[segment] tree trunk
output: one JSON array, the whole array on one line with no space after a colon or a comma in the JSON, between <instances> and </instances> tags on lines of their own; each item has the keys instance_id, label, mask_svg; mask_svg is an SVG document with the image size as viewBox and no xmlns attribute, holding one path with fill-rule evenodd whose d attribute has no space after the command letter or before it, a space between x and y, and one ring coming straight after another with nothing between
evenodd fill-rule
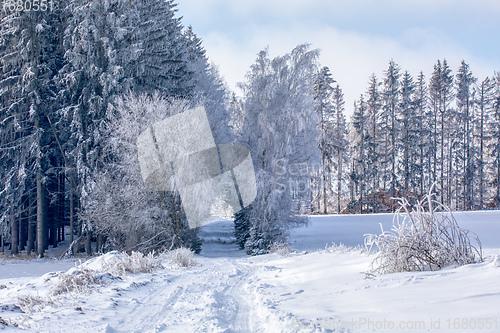
<instances>
[{"instance_id":1,"label":"tree trunk","mask_svg":"<svg viewBox=\"0 0 500 333\"><path fill-rule=\"evenodd\" d=\"M453 151L452 147L453 145L453 141L451 137L451 135L448 135L448 176L446 182L446 203L449 207L451 205L452 197L451 191L453 180L452 181L453 173Z\"/></svg>"},{"instance_id":2,"label":"tree trunk","mask_svg":"<svg viewBox=\"0 0 500 333\"><path fill-rule=\"evenodd\" d=\"M43 258L44 254L44 248L46 236L44 235L45 231L44 200L44 196L41 178L41 172L39 169L37 172L37 253L39 258Z\"/></svg>"},{"instance_id":3,"label":"tree trunk","mask_svg":"<svg viewBox=\"0 0 500 333\"><path fill-rule=\"evenodd\" d=\"M322 157L323 167L323 205L324 205L323 209L323 213L326 214L327 214L327 198L326 194L327 190L327 182L326 171L326 167L325 163L326 163L325 153L324 152Z\"/></svg>"},{"instance_id":4,"label":"tree trunk","mask_svg":"<svg viewBox=\"0 0 500 333\"><path fill-rule=\"evenodd\" d=\"M74 239L74 188L73 183L74 181L72 173L70 176L70 183L69 200L70 208L69 206L70 214L70 244L73 243Z\"/></svg>"},{"instance_id":5,"label":"tree trunk","mask_svg":"<svg viewBox=\"0 0 500 333\"><path fill-rule=\"evenodd\" d=\"M36 227L36 223L33 219L34 211L34 207L31 207L31 195L32 194L28 195L28 206L30 207L28 211L28 218L27 247L27 252L28 254L34 251L35 249Z\"/></svg>"},{"instance_id":6,"label":"tree trunk","mask_svg":"<svg viewBox=\"0 0 500 333\"><path fill-rule=\"evenodd\" d=\"M11 228L11 254L18 254L19 252L18 246L19 242L19 220L14 217L12 217Z\"/></svg>"},{"instance_id":7,"label":"tree trunk","mask_svg":"<svg viewBox=\"0 0 500 333\"><path fill-rule=\"evenodd\" d=\"M96 251L99 253L103 253L103 238L102 234L99 233L97 236L97 241L96 248L97 246Z\"/></svg>"},{"instance_id":8,"label":"tree trunk","mask_svg":"<svg viewBox=\"0 0 500 333\"><path fill-rule=\"evenodd\" d=\"M85 248L86 254L89 256L93 255L92 254L91 237L91 233L90 231L86 231Z\"/></svg>"},{"instance_id":9,"label":"tree trunk","mask_svg":"<svg viewBox=\"0 0 500 333\"><path fill-rule=\"evenodd\" d=\"M50 222L52 222L49 229L49 238L50 240L49 245L52 245L53 247L57 247L57 228L58 230L57 223L58 225L57 216L56 207L53 208L52 221Z\"/></svg>"},{"instance_id":10,"label":"tree trunk","mask_svg":"<svg viewBox=\"0 0 500 333\"><path fill-rule=\"evenodd\" d=\"M23 251L25 248L27 237L29 213L29 204L28 195L24 196L23 197L23 203L22 207L24 208L22 213L21 216L19 230L19 251Z\"/></svg>"},{"instance_id":11,"label":"tree trunk","mask_svg":"<svg viewBox=\"0 0 500 333\"><path fill-rule=\"evenodd\" d=\"M444 152L444 136L445 134L444 129L445 113L443 109L441 116L441 147L440 175L440 198L441 204L444 204Z\"/></svg>"},{"instance_id":12,"label":"tree trunk","mask_svg":"<svg viewBox=\"0 0 500 333\"><path fill-rule=\"evenodd\" d=\"M57 242L64 241L64 237L65 207L65 175L61 171L58 178L58 204L57 235Z\"/></svg>"},{"instance_id":13,"label":"tree trunk","mask_svg":"<svg viewBox=\"0 0 500 333\"><path fill-rule=\"evenodd\" d=\"M338 162L337 164L338 168L337 187L337 213L340 214L341 196L341 190L342 170L342 160L341 151L342 150L338 149Z\"/></svg>"},{"instance_id":14,"label":"tree trunk","mask_svg":"<svg viewBox=\"0 0 500 333\"><path fill-rule=\"evenodd\" d=\"M483 204L484 184L483 186L484 178L484 162L483 164L484 158L483 154L484 152L484 97L484 85L481 91L481 97L480 130L480 152L479 175L479 210L483 209L484 203Z\"/></svg>"}]
</instances>

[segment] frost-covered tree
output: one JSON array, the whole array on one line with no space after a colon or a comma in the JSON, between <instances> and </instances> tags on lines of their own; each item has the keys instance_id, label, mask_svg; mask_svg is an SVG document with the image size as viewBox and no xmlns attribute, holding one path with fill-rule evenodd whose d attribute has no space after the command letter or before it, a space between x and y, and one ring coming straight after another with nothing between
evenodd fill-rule
<instances>
[{"instance_id":1,"label":"frost-covered tree","mask_svg":"<svg viewBox=\"0 0 500 333\"><path fill-rule=\"evenodd\" d=\"M51 200L57 193L58 188L54 184L58 182L64 166L61 156L61 150L57 143L57 134L52 123L57 120L54 77L61 66L62 51L60 34L65 18L64 12L56 8L52 11L42 12L29 11L25 12L12 11L6 5L1 14L0 36L1 80L0 97L2 104L1 120L2 126L2 186L0 200L2 207L1 225L4 232L8 222L11 226L11 241L13 254L27 245L29 252L36 247L40 257L50 243L56 246L60 229L56 222L60 217L60 203Z\"/></svg>"},{"instance_id":2,"label":"frost-covered tree","mask_svg":"<svg viewBox=\"0 0 500 333\"><path fill-rule=\"evenodd\" d=\"M431 77L429 85L429 92L434 115L433 128L433 165L432 176L433 182L439 180L440 188L439 190L441 203L444 203L444 195L446 191L444 190L445 172L445 168L447 157L445 146L451 137L447 137L450 114L450 110L449 106L454 97L452 92L453 84L453 76L446 60L442 61L438 60ZM448 149L451 149L451 145L448 142ZM438 180L438 166L440 175Z\"/></svg>"},{"instance_id":3,"label":"frost-covered tree","mask_svg":"<svg viewBox=\"0 0 500 333\"><path fill-rule=\"evenodd\" d=\"M430 186L429 182L426 183L426 175L429 181L429 177L431 168L431 160L432 119L432 113L428 106L428 92L425 79L423 72L420 72L417 78L414 97L415 115L413 122L417 134L418 150L418 159L415 166L416 167L415 174L412 175L417 178L419 190L419 197L421 198Z\"/></svg>"},{"instance_id":4,"label":"frost-covered tree","mask_svg":"<svg viewBox=\"0 0 500 333\"><path fill-rule=\"evenodd\" d=\"M295 185L300 180L308 179L308 174L293 176L288 172L299 165L307 166L319 161L319 153L317 147L317 127L319 120L315 107L313 86L317 67L318 50L309 50L308 45L299 45L288 54L270 59L267 51L261 51L246 77L246 81L242 85L244 93L244 111L245 117L240 141L250 148L257 180L257 197L248 210L235 221L237 230L241 230L239 226L247 224L248 228L244 242L247 253L261 253L268 250L272 243L286 240L288 228L304 220L295 216L295 210L292 204L294 196L300 196L302 190Z\"/></svg>"},{"instance_id":5,"label":"frost-covered tree","mask_svg":"<svg viewBox=\"0 0 500 333\"><path fill-rule=\"evenodd\" d=\"M39 254L50 245L54 246L64 238L63 226L69 222L71 230L76 231L80 244L85 237L88 249L97 236L91 232L94 222L81 215L77 220L77 212L84 210L92 203L86 199L92 192L95 176L103 172L106 160L102 156L106 143L109 124L106 117L107 109L116 97L131 91L149 94L159 93L165 96L187 98L191 106L201 104L205 106L217 143L234 142L226 107L226 88L215 67L209 65L200 40L189 27L184 32L173 1L149 0L133 3L123 0L63 0L48 11L12 12L7 5L1 13L0 38L0 99L2 103L2 112L0 116L2 148L0 155L2 161L0 198L2 241L12 243L13 253L26 246L29 252L36 247ZM75 240L71 231L69 240Z\"/></svg>"},{"instance_id":6,"label":"frost-covered tree","mask_svg":"<svg viewBox=\"0 0 500 333\"><path fill-rule=\"evenodd\" d=\"M397 148L398 132L397 115L399 110L400 90L400 66L391 60L388 68L385 72L383 83L383 103L382 130L384 134L383 163L384 163L386 170L383 178L384 188L385 191L387 182L389 183L391 193L394 197L398 183L397 177L396 173L397 157L398 152Z\"/></svg>"},{"instance_id":7,"label":"frost-covered tree","mask_svg":"<svg viewBox=\"0 0 500 333\"><path fill-rule=\"evenodd\" d=\"M489 132L491 136L491 140L488 145L491 152L491 157L492 161L491 166L491 182L494 193L491 202L491 206L496 207L500 207L500 73L496 72L494 77L494 81L495 89L494 87L493 108L491 114L491 119L489 123Z\"/></svg>"},{"instance_id":8,"label":"frost-covered tree","mask_svg":"<svg viewBox=\"0 0 500 333\"><path fill-rule=\"evenodd\" d=\"M366 93L367 99L366 103L367 105L367 111L369 115L368 131L369 135L366 142L368 151L368 163L370 166L369 171L369 178L372 179L371 190L372 194L375 194L378 190L379 186L380 162L380 140L381 142L380 120L382 104L382 95L380 89L380 83L374 73L370 76L368 89Z\"/></svg>"},{"instance_id":9,"label":"frost-covered tree","mask_svg":"<svg viewBox=\"0 0 500 333\"><path fill-rule=\"evenodd\" d=\"M82 219L90 224L95 232L104 237L100 250L109 250L113 249L148 252L155 250L160 251L185 246L200 251L200 244L195 230L189 229L178 192L153 191L147 188L144 184L139 165L136 138L155 123L165 118L184 111L189 107L189 102L185 100L166 99L157 94L150 96L144 94L139 96L131 95L116 100L107 112L108 127L103 135L107 138L101 156L103 166L99 171L93 174L88 186L87 204L82 208Z\"/></svg>"},{"instance_id":10,"label":"frost-covered tree","mask_svg":"<svg viewBox=\"0 0 500 333\"><path fill-rule=\"evenodd\" d=\"M367 125L369 117L365 100L363 95L361 95L359 101L355 102L354 107L354 112L351 121L353 132L351 144L351 154L353 161L353 165L350 176L355 192L359 194L358 202L360 203L359 212L363 214L363 207L366 190L367 168L368 170L367 158L366 142L369 136L368 131L369 130ZM350 205L355 205L355 203L351 201ZM358 207L354 207L355 210Z\"/></svg>"},{"instance_id":11,"label":"frost-covered tree","mask_svg":"<svg viewBox=\"0 0 500 333\"><path fill-rule=\"evenodd\" d=\"M329 67L324 66L319 71L314 86L314 98L317 104L316 109L320 118L319 127L320 132L319 147L321 154L322 168L320 181L322 186L319 187L318 200L318 211L320 211L321 202L320 198L322 197L323 207L323 213L328 214L328 204L327 199L331 192L332 181L331 177L332 161L335 147L333 142L335 134L335 117L333 105L333 84L335 81L332 77Z\"/></svg>"},{"instance_id":12,"label":"frost-covered tree","mask_svg":"<svg viewBox=\"0 0 500 333\"><path fill-rule=\"evenodd\" d=\"M228 105L228 111L230 119L229 123L234 133L237 137L241 136L241 133L243 125L244 117L244 113L243 104L240 98L237 98L233 91L229 100Z\"/></svg>"},{"instance_id":13,"label":"frost-covered tree","mask_svg":"<svg viewBox=\"0 0 500 333\"><path fill-rule=\"evenodd\" d=\"M463 207L466 210L471 209L473 204L472 199L472 195L475 172L475 162L473 156L472 138L473 110L474 99L473 92L474 85L477 80L472 74L468 65L462 60L461 65L456 75L456 88L457 112L460 122L461 149L457 152L462 162L462 184L463 188L461 192L462 193Z\"/></svg>"},{"instance_id":14,"label":"frost-covered tree","mask_svg":"<svg viewBox=\"0 0 500 333\"><path fill-rule=\"evenodd\" d=\"M491 139L490 133L487 128L487 126L490 122L491 112L493 108L494 94L494 82L487 76L479 85L477 91L475 104L477 105L478 111L476 122L477 129L474 134L478 147L477 157L476 161L477 165L477 176L478 180L477 185L479 197L478 208L482 209L484 208L485 198L488 194L488 189L486 175L486 170L488 162L487 144Z\"/></svg>"},{"instance_id":15,"label":"frost-covered tree","mask_svg":"<svg viewBox=\"0 0 500 333\"><path fill-rule=\"evenodd\" d=\"M227 125L228 117L225 107L226 90L217 70L209 65L200 40L190 27L184 31L180 19L176 15L176 6L173 1L150 0L133 3L123 0L79 0L71 3L67 8L71 15L64 33L65 66L59 73L61 107L60 112L63 116L61 127L71 128L71 136L64 144L73 171L69 176L74 177L78 204L83 210L88 205L87 196L91 191L96 174L101 174L104 167L102 155L107 138L105 134L109 124L105 117L107 109L116 97L130 92L152 94L157 92L164 96L188 98L192 106L202 103L207 111L214 135L218 143L229 142L233 139ZM92 237L92 221L84 218L78 229L78 236L86 235L88 249Z\"/></svg>"},{"instance_id":16,"label":"frost-covered tree","mask_svg":"<svg viewBox=\"0 0 500 333\"><path fill-rule=\"evenodd\" d=\"M410 191L416 186L413 175L416 173L415 160L417 153L418 146L414 144L417 140L418 134L418 127L415 127L414 121L416 117L415 110L415 99L414 101L415 84L412 77L408 71L404 71L401 81L401 97L399 106L400 114L399 116L400 128L399 148L402 155L400 159L400 172L403 182L402 189L407 192Z\"/></svg>"},{"instance_id":17,"label":"frost-covered tree","mask_svg":"<svg viewBox=\"0 0 500 333\"><path fill-rule=\"evenodd\" d=\"M334 118L334 128L332 142L334 150L334 158L337 175L337 213L340 213L341 209L341 202L343 191L343 185L346 173L344 169L348 166L348 142L346 137L348 133L345 115L345 104L343 92L339 85L337 84L333 91L332 102L333 102Z\"/></svg>"}]
</instances>

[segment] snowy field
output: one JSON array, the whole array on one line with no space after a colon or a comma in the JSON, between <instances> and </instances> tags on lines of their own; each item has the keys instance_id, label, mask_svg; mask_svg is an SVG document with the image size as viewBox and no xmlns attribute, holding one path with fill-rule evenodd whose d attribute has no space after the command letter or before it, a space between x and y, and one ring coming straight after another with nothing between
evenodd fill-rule
<instances>
[{"instance_id":1,"label":"snowy field","mask_svg":"<svg viewBox=\"0 0 500 333\"><path fill-rule=\"evenodd\" d=\"M54 289L60 279L59 270L74 274L78 260L20 260L0 259L0 316L7 325L0 324L3 331L54 332L442 332L500 332L500 212L468 212L457 214L459 225L475 232L481 238L485 254L484 263L432 272L398 273L366 279L365 274L374 256L359 250L350 250L342 246L325 248L333 242L354 246L362 244L364 233L379 233L381 222L387 230L392 222L392 214L353 216L313 216L309 227L293 230L290 243L297 252L284 256L272 254L250 258L236 248L233 237L231 221L221 221L204 227L201 233L204 242L202 254L195 256L197 264L191 267L177 267L167 263L161 268L151 273L115 275L106 272L97 264L116 255L110 254L81 265L94 271L98 279L86 289L55 294ZM24 311L18 307L21 299Z\"/></svg>"}]
</instances>

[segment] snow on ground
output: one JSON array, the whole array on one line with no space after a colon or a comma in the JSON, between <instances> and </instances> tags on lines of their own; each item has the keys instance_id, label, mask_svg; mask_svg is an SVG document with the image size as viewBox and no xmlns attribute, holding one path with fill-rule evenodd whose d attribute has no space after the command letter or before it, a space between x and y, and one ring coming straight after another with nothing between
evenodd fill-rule
<instances>
[{"instance_id":1,"label":"snow on ground","mask_svg":"<svg viewBox=\"0 0 500 333\"><path fill-rule=\"evenodd\" d=\"M500 244L499 236L500 212L457 213L460 225L476 232L482 238L487 260L483 263L431 272L396 273L366 280L365 274L374 256L357 250L350 250L340 247L311 252L333 242L342 243L352 246L361 244L365 233L379 232L379 223L392 223L391 214L378 215L313 217L310 226L292 231L291 242L297 253L283 256L277 254L249 257L237 248L232 232L232 221L222 221L205 226L200 234L204 240L203 252L195 257L198 264L194 267L178 268L167 265L151 273L126 274L119 278L101 275L100 281L86 290L49 296L59 278L57 273L44 273L48 270L65 270L75 265L74 261L31 260L27 263L16 260L3 260L0 266L0 296L0 317L11 325L3 327L5 331L71 332L442 332L500 332ZM33 302L44 298L45 303L35 305L33 312L21 312L17 306L20 297L29 293ZM86 268L96 268L95 262Z\"/></svg>"}]
</instances>

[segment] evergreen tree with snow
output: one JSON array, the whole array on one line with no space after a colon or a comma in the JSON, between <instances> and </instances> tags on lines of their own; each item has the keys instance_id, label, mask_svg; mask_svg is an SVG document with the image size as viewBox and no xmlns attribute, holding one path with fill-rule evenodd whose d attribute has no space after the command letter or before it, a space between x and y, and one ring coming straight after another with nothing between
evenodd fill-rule
<instances>
[{"instance_id":1,"label":"evergreen tree with snow","mask_svg":"<svg viewBox=\"0 0 500 333\"><path fill-rule=\"evenodd\" d=\"M368 125L368 134L366 142L366 147L368 151L367 156L367 163L369 166L367 177L372 181L366 186L371 186L371 194L373 197L379 188L379 179L381 171L380 168L380 152L381 132L380 127L381 125L380 120L382 104L382 97L380 89L381 84L378 80L374 73L369 77L369 85L366 93L367 99L366 104L369 117L367 127Z\"/></svg>"},{"instance_id":2,"label":"evergreen tree with snow","mask_svg":"<svg viewBox=\"0 0 500 333\"><path fill-rule=\"evenodd\" d=\"M422 71L418 75L415 87L414 99L415 113L413 121L418 144L418 157L415 166L415 172L412 176L417 178L416 181L418 184L419 190L418 194L421 199L427 191L427 189L431 187L430 180L432 152L432 123L433 118L432 113L428 106L428 91L425 77ZM426 178L428 179L427 184L426 183Z\"/></svg>"},{"instance_id":3,"label":"evergreen tree with snow","mask_svg":"<svg viewBox=\"0 0 500 333\"><path fill-rule=\"evenodd\" d=\"M401 81L401 96L399 108L400 112L398 121L400 122L400 134L398 142L400 146L399 149L401 151L400 168L399 174L401 175L402 181L402 189L408 193L416 186L413 175L414 175L416 170L415 163L415 159L418 147L415 143L419 134L414 126L414 121L416 117L415 110L415 99L414 101L415 84L412 77L408 71L404 71Z\"/></svg>"},{"instance_id":4,"label":"evergreen tree with snow","mask_svg":"<svg viewBox=\"0 0 500 333\"><path fill-rule=\"evenodd\" d=\"M471 209L473 205L472 199L472 195L475 172L475 164L473 152L472 141L473 108L474 100L473 93L474 85L477 80L472 74L468 65L462 60L461 65L456 75L456 88L457 112L460 122L461 136L462 142L460 143L461 149L457 151L462 161L462 181L463 187L462 192L463 208L467 210Z\"/></svg>"},{"instance_id":5,"label":"evergreen tree with snow","mask_svg":"<svg viewBox=\"0 0 500 333\"><path fill-rule=\"evenodd\" d=\"M53 78L62 65L63 50L60 35L66 17L64 11L57 9L50 11L11 11L6 6L1 14L0 41L1 66L0 75L2 86L0 90L2 134L2 189L0 195L0 204L3 208L0 218L0 224L5 237L7 224L11 227L12 252L16 253L26 245L29 252L35 249L41 258L48 245L57 245L59 227L57 223L61 216L60 202L53 203L50 197L59 195L57 185L65 168L54 125L58 118L56 101L57 89Z\"/></svg>"},{"instance_id":6,"label":"evergreen tree with snow","mask_svg":"<svg viewBox=\"0 0 500 333\"><path fill-rule=\"evenodd\" d=\"M386 169L384 176L384 191L386 188L386 182L390 187L391 196L394 196L398 185L398 181L396 173L396 169L398 152L397 144L398 136L398 127L397 116L399 112L400 90L400 66L391 60L388 68L385 72L385 76L383 80L383 103L382 130L384 134L383 162Z\"/></svg>"},{"instance_id":7,"label":"evergreen tree with snow","mask_svg":"<svg viewBox=\"0 0 500 333\"><path fill-rule=\"evenodd\" d=\"M314 98L317 104L316 109L320 118L319 126L320 134L319 147L321 154L322 167L320 181L322 186L318 188L320 193L318 193L318 211L321 211L321 201L323 204L323 213L328 214L328 204L327 199L332 191L331 187L332 185L331 173L332 165L332 160L334 152L334 143L332 143L335 133L335 117L332 98L334 89L332 85L335 81L332 76L329 68L325 66L319 70L316 81L314 85Z\"/></svg>"},{"instance_id":8,"label":"evergreen tree with snow","mask_svg":"<svg viewBox=\"0 0 500 333\"><path fill-rule=\"evenodd\" d=\"M487 126L491 120L491 113L493 109L494 93L494 82L487 76L479 85L477 91L475 105L477 105L479 115L476 118L476 123L477 129L475 132L475 141L477 142L478 149L476 161L477 165L477 189L479 196L478 208L483 209L485 205L485 200L488 196L487 176L488 158L489 156L487 148L487 144L491 140L491 136Z\"/></svg>"},{"instance_id":9,"label":"evergreen tree with snow","mask_svg":"<svg viewBox=\"0 0 500 333\"><path fill-rule=\"evenodd\" d=\"M450 103L454 98L452 90L454 80L450 69L445 58L442 62L438 60L434 68L429 85L429 93L434 117L433 122L433 161L432 180L434 182L439 180L440 187L439 191L441 204L445 202L444 194L447 192L444 186L446 167L445 169L447 159L451 163L449 157L446 153L451 149L450 137L446 134L449 133L450 117Z\"/></svg>"},{"instance_id":10,"label":"evergreen tree with snow","mask_svg":"<svg viewBox=\"0 0 500 333\"><path fill-rule=\"evenodd\" d=\"M367 124L368 124L369 115L367 113L367 107L363 95L361 95L359 100L354 103L354 112L351 121L353 133L351 144L351 154L353 161L353 169L352 167L350 178L356 193L359 194L359 199L355 202L350 201L349 208L361 212L362 214L365 202L367 179L367 171L368 167L367 162L367 156L366 143L369 137Z\"/></svg>"},{"instance_id":11,"label":"evergreen tree with snow","mask_svg":"<svg viewBox=\"0 0 500 333\"><path fill-rule=\"evenodd\" d=\"M500 207L500 73L496 72L494 78L494 86L493 107L489 124L488 124L491 140L488 145L491 153L491 157L492 161L491 166L491 184L493 188L493 197L490 204L493 207Z\"/></svg>"},{"instance_id":12,"label":"evergreen tree with snow","mask_svg":"<svg viewBox=\"0 0 500 333\"><path fill-rule=\"evenodd\" d=\"M336 179L337 183L337 213L340 213L341 209L341 203L343 192L343 186L346 174L345 169L348 164L348 145L347 136L348 132L345 115L345 106L344 95L339 85L337 84L333 91L332 101L334 113L334 127L332 141L333 150L334 154L334 158L337 175Z\"/></svg>"},{"instance_id":13,"label":"evergreen tree with snow","mask_svg":"<svg viewBox=\"0 0 500 333\"><path fill-rule=\"evenodd\" d=\"M190 99L191 106L204 103L217 143L231 142L232 138L227 125L227 114L225 108L225 88L216 70L209 66L200 40L190 27L183 31L180 19L176 17L176 6L173 1L151 0L132 3L121 0L80 0L71 4L68 9L72 14L65 32L66 64L59 74L60 80L64 85L60 91L61 100L65 101L61 110L67 126L73 129L71 139L67 143L67 151L75 173L77 198L83 213L93 211L94 207L88 195L94 190L96 178L108 169L107 160L102 156L108 140L110 124L106 112L116 98L131 91L151 95L158 93L167 97L181 97ZM95 237L97 225L88 215L81 213L78 231L79 241L86 238L87 248L90 251L90 240ZM180 205L175 193L164 193L165 201L171 203L174 211L179 211Z\"/></svg>"},{"instance_id":14,"label":"evergreen tree with snow","mask_svg":"<svg viewBox=\"0 0 500 333\"><path fill-rule=\"evenodd\" d=\"M235 141L234 131L232 126L226 126L232 121L232 114L227 105L228 96L225 84L215 65L209 63L200 38L194 33L193 28L190 26L183 31L183 37L185 40L187 52L187 64L188 72L192 74L193 85L192 90L189 94L192 105L203 103L211 126L212 132L217 143L231 143ZM189 75L183 78L189 79Z\"/></svg>"}]
</instances>

